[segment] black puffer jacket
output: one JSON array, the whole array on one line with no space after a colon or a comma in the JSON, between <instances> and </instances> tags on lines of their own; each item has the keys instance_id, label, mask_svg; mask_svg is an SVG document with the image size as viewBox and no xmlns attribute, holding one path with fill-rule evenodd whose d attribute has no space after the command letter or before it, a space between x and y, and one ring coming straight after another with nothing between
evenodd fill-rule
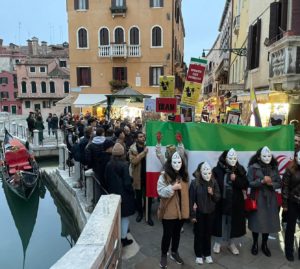
<instances>
[{"instance_id":1,"label":"black puffer jacket","mask_svg":"<svg viewBox=\"0 0 300 269\"><path fill-rule=\"evenodd\" d=\"M283 205L284 208L287 208L288 204L289 199L290 200L299 204L300 204L300 166L296 165L294 169L288 168L286 170L283 176L283 185L282 189Z\"/></svg>"}]
</instances>

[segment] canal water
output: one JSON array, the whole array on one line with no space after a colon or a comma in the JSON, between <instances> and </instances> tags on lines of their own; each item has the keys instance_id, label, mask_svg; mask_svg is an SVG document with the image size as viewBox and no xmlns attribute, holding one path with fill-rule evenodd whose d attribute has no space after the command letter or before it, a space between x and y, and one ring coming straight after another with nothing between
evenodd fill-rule
<instances>
[{"instance_id":1,"label":"canal water","mask_svg":"<svg viewBox=\"0 0 300 269\"><path fill-rule=\"evenodd\" d=\"M53 198L46 183L42 177L39 189L35 192L28 202L26 202L16 196L3 184L1 178L0 187L0 269L45 269L49 268L74 245L79 235L78 229L68 211L58 199ZM58 163L58 158L47 158L38 160L40 167L57 167Z\"/></svg>"}]
</instances>

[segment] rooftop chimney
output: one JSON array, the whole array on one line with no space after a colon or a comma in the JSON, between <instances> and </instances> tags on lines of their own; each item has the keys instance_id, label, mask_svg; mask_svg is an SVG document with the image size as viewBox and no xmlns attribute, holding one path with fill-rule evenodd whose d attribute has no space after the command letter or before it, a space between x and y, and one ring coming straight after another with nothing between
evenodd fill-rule
<instances>
[{"instance_id":1,"label":"rooftop chimney","mask_svg":"<svg viewBox=\"0 0 300 269\"><path fill-rule=\"evenodd\" d=\"M37 54L38 56L38 44L39 46L38 42L38 38L34 37L32 39L32 55L36 56Z\"/></svg>"},{"instance_id":2,"label":"rooftop chimney","mask_svg":"<svg viewBox=\"0 0 300 269\"><path fill-rule=\"evenodd\" d=\"M32 44L32 40L27 39L29 40L27 40L28 49L28 53L29 55L33 55L33 49Z\"/></svg>"},{"instance_id":3,"label":"rooftop chimney","mask_svg":"<svg viewBox=\"0 0 300 269\"><path fill-rule=\"evenodd\" d=\"M0 47L4 46L3 45L3 39L0 39Z\"/></svg>"},{"instance_id":4,"label":"rooftop chimney","mask_svg":"<svg viewBox=\"0 0 300 269\"><path fill-rule=\"evenodd\" d=\"M42 52L43 55L47 55L47 42L43 41L41 42Z\"/></svg>"}]
</instances>

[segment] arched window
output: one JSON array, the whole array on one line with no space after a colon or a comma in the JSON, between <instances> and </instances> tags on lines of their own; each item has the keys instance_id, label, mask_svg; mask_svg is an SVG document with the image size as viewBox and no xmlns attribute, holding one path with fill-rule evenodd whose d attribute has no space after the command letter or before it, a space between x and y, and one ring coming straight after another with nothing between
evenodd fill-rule
<instances>
[{"instance_id":1,"label":"arched window","mask_svg":"<svg viewBox=\"0 0 300 269\"><path fill-rule=\"evenodd\" d=\"M69 93L69 83L70 82L66 81L64 83L64 93Z\"/></svg>"},{"instance_id":2,"label":"arched window","mask_svg":"<svg viewBox=\"0 0 300 269\"><path fill-rule=\"evenodd\" d=\"M54 81L50 81L50 93L55 93L55 82Z\"/></svg>"},{"instance_id":3,"label":"arched window","mask_svg":"<svg viewBox=\"0 0 300 269\"><path fill-rule=\"evenodd\" d=\"M132 27L130 30L130 45L139 45L139 29L136 27Z\"/></svg>"},{"instance_id":4,"label":"arched window","mask_svg":"<svg viewBox=\"0 0 300 269\"><path fill-rule=\"evenodd\" d=\"M87 34L87 30L83 28L82 28L78 30L78 47L81 48L86 48L88 47Z\"/></svg>"},{"instance_id":5,"label":"arched window","mask_svg":"<svg viewBox=\"0 0 300 269\"><path fill-rule=\"evenodd\" d=\"M42 81L44 82L41 82L41 91L42 93L46 93L46 82Z\"/></svg>"},{"instance_id":6,"label":"arched window","mask_svg":"<svg viewBox=\"0 0 300 269\"><path fill-rule=\"evenodd\" d=\"M102 28L100 31L99 35L100 45L109 45L109 32L107 28Z\"/></svg>"},{"instance_id":7,"label":"arched window","mask_svg":"<svg viewBox=\"0 0 300 269\"><path fill-rule=\"evenodd\" d=\"M36 82L32 81L31 83L31 87L32 93L36 93Z\"/></svg>"},{"instance_id":8,"label":"arched window","mask_svg":"<svg viewBox=\"0 0 300 269\"><path fill-rule=\"evenodd\" d=\"M27 86L25 81L22 81L21 85L22 87L22 93L26 93L27 91Z\"/></svg>"},{"instance_id":9,"label":"arched window","mask_svg":"<svg viewBox=\"0 0 300 269\"><path fill-rule=\"evenodd\" d=\"M152 28L152 47L162 47L162 29L158 26L156 26Z\"/></svg>"},{"instance_id":10,"label":"arched window","mask_svg":"<svg viewBox=\"0 0 300 269\"><path fill-rule=\"evenodd\" d=\"M124 30L121 28L119 27L115 29L114 36L114 40L115 44L123 44L124 42Z\"/></svg>"}]
</instances>

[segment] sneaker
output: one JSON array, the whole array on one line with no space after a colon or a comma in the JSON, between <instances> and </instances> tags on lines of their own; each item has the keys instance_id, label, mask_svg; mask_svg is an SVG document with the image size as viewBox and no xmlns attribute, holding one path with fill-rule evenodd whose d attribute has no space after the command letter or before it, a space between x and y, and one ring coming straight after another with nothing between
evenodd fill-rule
<instances>
[{"instance_id":1,"label":"sneaker","mask_svg":"<svg viewBox=\"0 0 300 269\"><path fill-rule=\"evenodd\" d=\"M219 243L215 243L213 247L213 249L214 253L219 254L220 253L221 245Z\"/></svg>"},{"instance_id":2,"label":"sneaker","mask_svg":"<svg viewBox=\"0 0 300 269\"><path fill-rule=\"evenodd\" d=\"M239 251L235 245L236 244L232 243L228 246L228 249L233 253L231 254L238 255L239 255Z\"/></svg>"},{"instance_id":3,"label":"sneaker","mask_svg":"<svg viewBox=\"0 0 300 269\"><path fill-rule=\"evenodd\" d=\"M166 255L162 255L161 258L160 263L160 267L163 268L167 268L167 256Z\"/></svg>"},{"instance_id":4,"label":"sneaker","mask_svg":"<svg viewBox=\"0 0 300 269\"><path fill-rule=\"evenodd\" d=\"M174 261L178 264L180 265L184 263L180 256L179 256L178 252L172 252L170 256L170 259Z\"/></svg>"},{"instance_id":5,"label":"sneaker","mask_svg":"<svg viewBox=\"0 0 300 269\"><path fill-rule=\"evenodd\" d=\"M201 257L196 257L195 263L198 264L202 265L203 263L203 258Z\"/></svg>"},{"instance_id":6,"label":"sneaker","mask_svg":"<svg viewBox=\"0 0 300 269\"><path fill-rule=\"evenodd\" d=\"M211 256L207 256L206 258L205 256L205 262L208 264L212 264L213 262L213 260Z\"/></svg>"},{"instance_id":7,"label":"sneaker","mask_svg":"<svg viewBox=\"0 0 300 269\"><path fill-rule=\"evenodd\" d=\"M121 239L122 247L125 247L133 243L133 240L125 238L126 239Z\"/></svg>"}]
</instances>

